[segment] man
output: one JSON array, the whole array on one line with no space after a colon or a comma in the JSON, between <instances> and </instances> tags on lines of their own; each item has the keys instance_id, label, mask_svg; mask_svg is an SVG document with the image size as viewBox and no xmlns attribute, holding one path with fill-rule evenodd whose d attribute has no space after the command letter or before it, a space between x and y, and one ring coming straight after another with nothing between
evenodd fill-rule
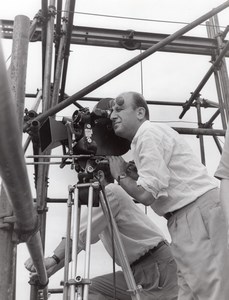
<instances>
[{"instance_id":1,"label":"man","mask_svg":"<svg viewBox=\"0 0 229 300\"><path fill-rule=\"evenodd\" d=\"M119 231L121 239L137 285L142 285L142 291L140 294L141 300L150 300L154 299L173 300L177 299L178 289L176 273L177 271L176 264L173 258L168 244L159 229L143 212L133 201L125 191L118 185L113 183L114 181L111 176L109 166L106 164L100 166L97 175L109 203ZM110 231L107 225L106 220L101 207L94 207L92 214L92 243L96 243L100 238L108 252L112 257L112 243ZM92 284L89 289L89 300L100 300L113 299L114 291L113 274L108 274L92 279ZM63 240L54 251L54 257L49 257L45 259L46 268L49 276L57 270L57 262L61 265L64 258L65 239ZM116 300L131 300L131 296L127 291L128 288L124 278L123 272L120 271L115 274L116 284ZM85 248L85 241L87 222L86 214L84 215L80 225L79 246L78 253ZM35 271L31 259L26 261L25 266L29 271ZM115 255L115 262L120 265L117 255Z\"/></svg>"},{"instance_id":2,"label":"man","mask_svg":"<svg viewBox=\"0 0 229 300\"><path fill-rule=\"evenodd\" d=\"M226 133L226 134L224 147L219 165L215 173L215 177L219 179L220 179L220 198L224 207L225 215L226 213L227 220L229 220L229 126ZM228 248L229 246L229 225L228 227Z\"/></svg>"},{"instance_id":3,"label":"man","mask_svg":"<svg viewBox=\"0 0 229 300\"><path fill-rule=\"evenodd\" d=\"M146 205L150 205L157 214L165 217L168 221L168 227L172 240L171 248L178 267L178 278L179 290L178 299L183 300L217 300L228 300L229 290L228 278L229 274L229 257L226 242L226 223L223 210L219 199L217 186L213 178L208 175L206 169L195 156L189 146L178 133L166 125L155 124L149 121L149 111L146 103L142 95L134 92L127 92L121 94L115 99L110 117L116 135L128 139L131 143L131 148L139 176L137 181L130 177L126 171L127 163L120 157L110 157L109 161L112 175L128 193L138 201Z\"/></svg>"}]
</instances>

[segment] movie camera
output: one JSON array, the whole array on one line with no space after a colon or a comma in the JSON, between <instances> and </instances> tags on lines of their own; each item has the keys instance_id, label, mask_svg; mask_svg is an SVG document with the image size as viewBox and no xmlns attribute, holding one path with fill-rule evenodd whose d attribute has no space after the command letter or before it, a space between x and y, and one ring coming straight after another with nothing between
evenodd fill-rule
<instances>
[{"instance_id":1,"label":"movie camera","mask_svg":"<svg viewBox=\"0 0 229 300\"><path fill-rule=\"evenodd\" d=\"M70 165L78 174L78 183L90 183L98 180L95 176L99 164L108 164L107 156L119 156L124 154L130 149L130 142L123 138L116 136L112 127L112 122L110 119L111 110L113 98L102 98L95 106L91 112L90 112L89 108L82 108L75 110L71 117L63 117L61 121L56 120L54 117L48 117L41 125L36 119L37 114L32 111L27 111L26 110L24 120L31 123L30 127L28 131L32 139L34 152L39 153L45 157L48 153L47 151L62 145L63 154L61 157L60 167L62 168L66 165Z\"/></svg>"},{"instance_id":2,"label":"movie camera","mask_svg":"<svg viewBox=\"0 0 229 300\"><path fill-rule=\"evenodd\" d=\"M91 113L89 108L82 108L74 111L72 118L63 117L62 121L58 121L49 116L39 129L39 137L40 147L42 152L52 149L58 146L62 146L64 155L68 155L74 157L75 170L82 176L84 181L90 180L91 175L96 166L97 163L105 159L106 156L115 155L119 156L124 154L130 149L130 142L123 138L116 136L112 127L112 123L110 119L111 108L113 99L111 98L104 98L97 103ZM61 167L62 167L66 164L68 159L63 159Z\"/></svg>"}]
</instances>

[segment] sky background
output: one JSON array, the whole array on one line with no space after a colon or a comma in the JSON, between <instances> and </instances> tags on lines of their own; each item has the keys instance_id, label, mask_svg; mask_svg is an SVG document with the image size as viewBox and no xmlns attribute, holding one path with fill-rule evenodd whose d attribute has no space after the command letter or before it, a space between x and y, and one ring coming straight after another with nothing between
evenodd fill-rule
<instances>
[{"instance_id":1,"label":"sky background","mask_svg":"<svg viewBox=\"0 0 229 300\"><path fill-rule=\"evenodd\" d=\"M74 25L127 30L131 29L137 31L171 34L197 18L224 2L219 0L162 0L158 1L146 0L77 0L75 6ZM146 99L151 100L186 102L210 67L210 57L194 55L157 52L143 61L89 94L96 97L114 97L125 91L132 90L143 93ZM140 53L139 50L131 51L98 47L71 45L71 52L69 60L68 72L66 84L66 94L71 95L83 88ZM65 232L66 220L66 204L49 204L47 223L45 255L50 255ZM197 127L195 109L190 109L180 121L179 116L181 112L181 107L161 106L150 106L151 121L165 122L171 126L182 127ZM66 198L68 193L68 185L76 183L76 173L67 166L61 170L57 164L50 167L48 197L53 198ZM29 43L29 49L27 70L26 93L34 93L41 88L41 42ZM1 1L0 19L7 19L12 20L18 15L26 15L32 20L41 7L41 1L35 0L11 0ZM18 249L17 294L16 299L29 299L30 287L27 283L29 279L29 275L22 265L29 255L25 244L19 244ZM91 277L107 272L112 272L112 262L102 245L99 243L91 248ZM211 136L205 137L206 163L209 173L213 175L218 164L220 156ZM214 78L210 79L201 92L201 97L217 102L217 96ZM168 239L169 239L165 220L153 214L152 210L148 210L148 214L162 229ZM206 27L202 24L186 34L192 36L207 37ZM50 279L49 288L58 288L64 272L60 271ZM185 138L199 157L199 140L194 136L185 136ZM218 15L222 30L228 25L229 9L226 9ZM12 40L1 40L6 60L11 52ZM75 106L71 106L58 113L59 120L64 116L71 116L75 110ZM203 123L209 120L216 110L209 108L203 110ZM33 183L33 167L28 165L28 171L31 182L31 187L34 197L35 193ZM83 276L83 252L79 257L79 274ZM34 103L34 99L26 99L25 108L30 109ZM220 118L215 121L214 128L222 128ZM62 295L52 295L50 299L55 300L62 299ZM94 103L81 102L83 106L93 107ZM60 148L53 149L53 154L60 154ZM131 157L129 153L124 157L129 160ZM31 154L31 147L25 155ZM224 139L220 138L223 146Z\"/></svg>"}]
</instances>

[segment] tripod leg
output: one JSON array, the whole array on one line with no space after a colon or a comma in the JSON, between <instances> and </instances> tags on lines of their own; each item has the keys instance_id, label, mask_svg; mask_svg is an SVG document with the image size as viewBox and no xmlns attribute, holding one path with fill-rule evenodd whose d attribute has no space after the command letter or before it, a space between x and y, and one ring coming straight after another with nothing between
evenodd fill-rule
<instances>
[{"instance_id":1,"label":"tripod leg","mask_svg":"<svg viewBox=\"0 0 229 300\"><path fill-rule=\"evenodd\" d=\"M91 239L91 233L92 215L93 197L93 188L90 184L89 188L88 203L88 213L87 232L86 238L85 257L84 274L84 278L86 279L89 279L90 261L90 257ZM83 300L88 300L89 289L89 285L87 284L84 285L83 294Z\"/></svg>"},{"instance_id":2,"label":"tripod leg","mask_svg":"<svg viewBox=\"0 0 229 300\"><path fill-rule=\"evenodd\" d=\"M67 205L67 221L66 236L65 255L64 277L63 299L64 300L68 300L68 286L67 281L68 283L69 270L70 252L70 248L71 230L71 226L72 208L72 195L73 189L70 185L69 187L69 191Z\"/></svg>"},{"instance_id":3,"label":"tripod leg","mask_svg":"<svg viewBox=\"0 0 229 300\"><path fill-rule=\"evenodd\" d=\"M116 242L117 254L119 258L123 272L129 291L130 291L132 300L140 300L140 296L133 276L132 271L130 267L122 241L120 237L118 228L114 218L108 201L106 203L102 192L100 192L100 201L103 211L108 223L112 222L112 226L115 242Z\"/></svg>"},{"instance_id":4,"label":"tripod leg","mask_svg":"<svg viewBox=\"0 0 229 300\"><path fill-rule=\"evenodd\" d=\"M82 285L80 286L78 286L77 293L77 300L83 300L83 289Z\"/></svg>"},{"instance_id":5,"label":"tripod leg","mask_svg":"<svg viewBox=\"0 0 229 300\"><path fill-rule=\"evenodd\" d=\"M71 278L74 279L76 278L77 274L77 264L78 250L79 232L80 224L81 206L79 202L79 197L78 188L75 188L74 199L74 206L72 218L73 218L72 238L72 251ZM75 293L76 295L75 289L75 285L71 285L70 288L70 299L73 300L75 299Z\"/></svg>"}]
</instances>

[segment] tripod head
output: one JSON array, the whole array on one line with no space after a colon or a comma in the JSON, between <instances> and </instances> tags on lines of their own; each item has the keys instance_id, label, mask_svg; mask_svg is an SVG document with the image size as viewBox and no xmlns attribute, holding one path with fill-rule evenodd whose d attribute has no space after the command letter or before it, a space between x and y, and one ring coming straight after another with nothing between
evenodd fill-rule
<instances>
[{"instance_id":1,"label":"tripod head","mask_svg":"<svg viewBox=\"0 0 229 300\"><path fill-rule=\"evenodd\" d=\"M83 186L83 184L88 183L99 182L99 178L97 176L97 172L99 168L99 166L104 165L109 166L108 160L103 157L92 156L91 158L81 158L77 160L77 164L75 166L76 170L78 173L78 186L82 186L79 189L79 200L81 204L86 205L87 205L88 199L88 191L89 191L88 187ZM93 198L93 206L99 206L99 193L102 187L99 183L98 187L94 187Z\"/></svg>"}]
</instances>

